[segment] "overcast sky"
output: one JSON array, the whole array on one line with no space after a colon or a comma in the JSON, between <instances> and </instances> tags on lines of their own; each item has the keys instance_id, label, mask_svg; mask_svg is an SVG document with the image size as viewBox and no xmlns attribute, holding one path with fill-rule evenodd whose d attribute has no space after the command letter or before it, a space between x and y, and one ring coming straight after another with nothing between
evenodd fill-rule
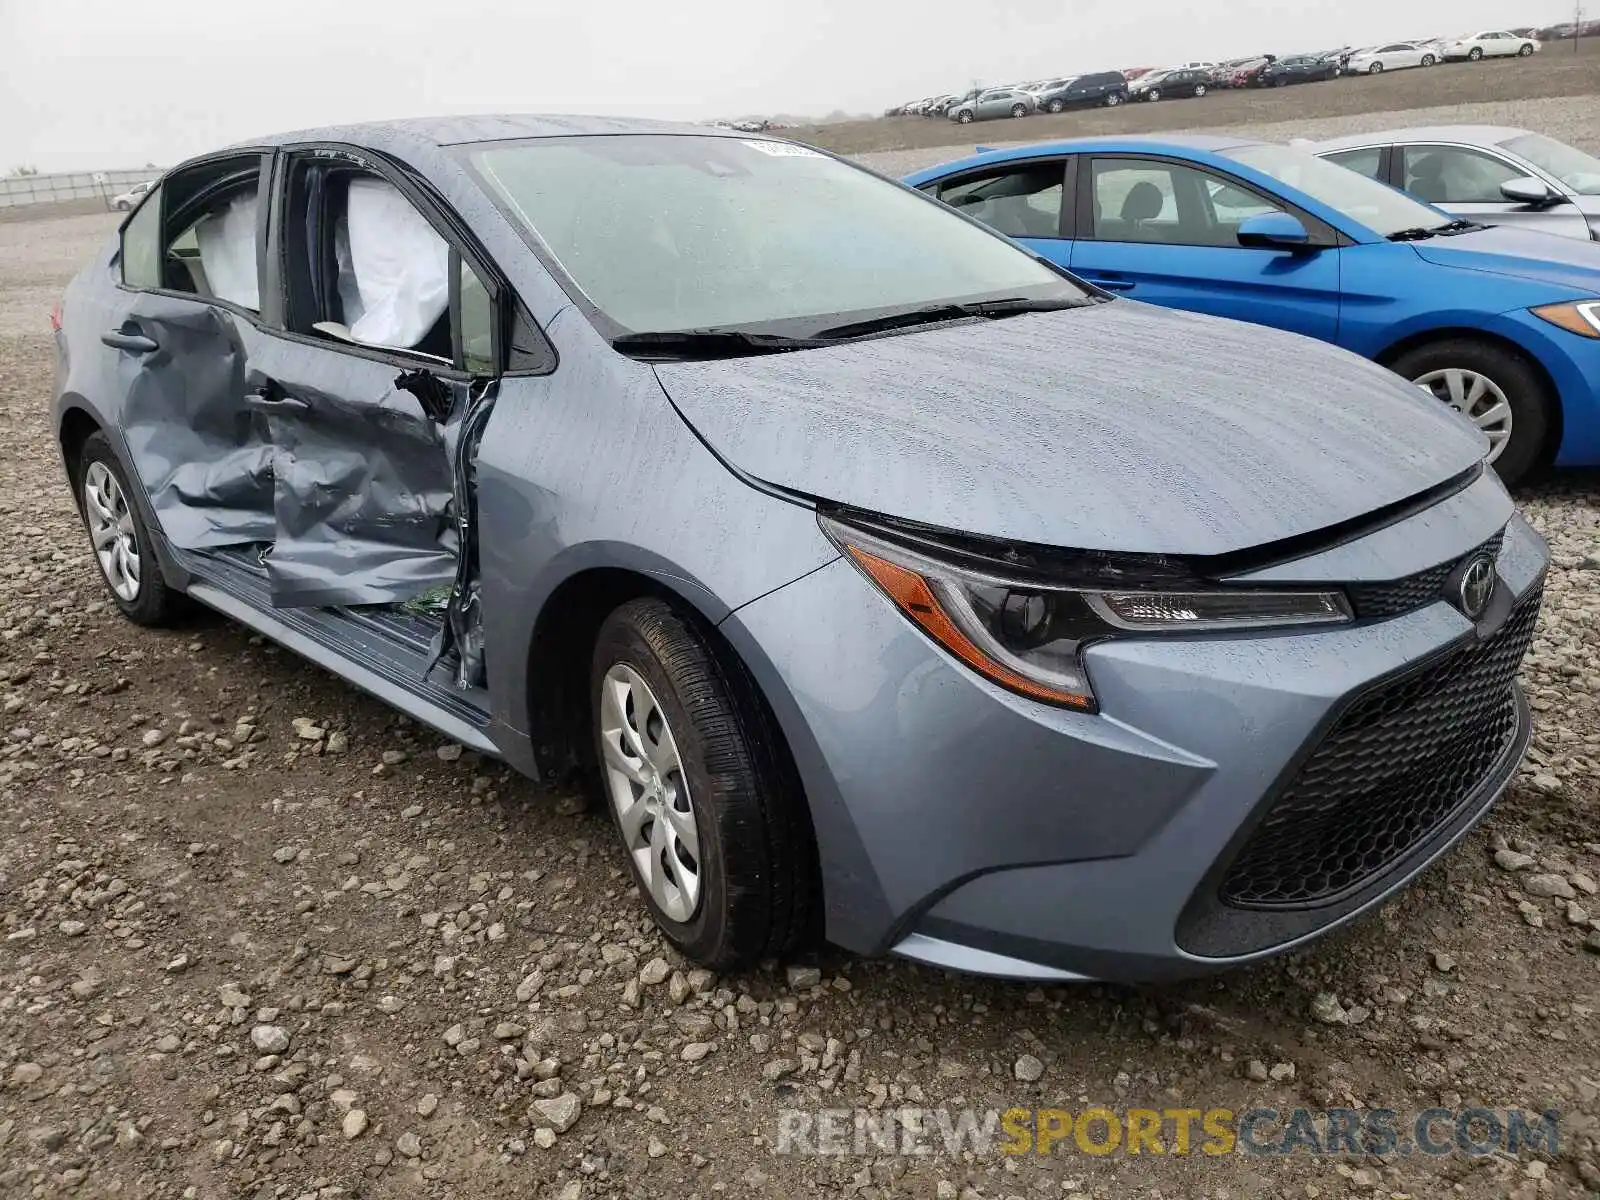
<instances>
[{"instance_id":1,"label":"overcast sky","mask_svg":"<svg viewBox=\"0 0 1600 1200\"><path fill-rule=\"evenodd\" d=\"M164 164L255 134L342 121L452 112L519 111L618 113L693 120L782 112L874 111L933 92L1080 71L1312 49L1571 19L1571 0L1009 0L495 0L0 0L0 174L22 163L50 171Z\"/></svg>"}]
</instances>

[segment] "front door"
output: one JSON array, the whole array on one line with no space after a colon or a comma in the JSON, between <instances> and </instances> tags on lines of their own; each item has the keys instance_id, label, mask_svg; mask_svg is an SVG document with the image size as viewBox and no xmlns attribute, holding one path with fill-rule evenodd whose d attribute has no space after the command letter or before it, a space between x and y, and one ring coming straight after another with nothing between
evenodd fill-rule
<instances>
[{"instance_id":1,"label":"front door","mask_svg":"<svg viewBox=\"0 0 1600 1200\"><path fill-rule=\"evenodd\" d=\"M1089 159L1078 180L1077 239L1072 243L1070 269L1085 279L1129 297L1166 306L1268 325L1332 342L1337 340L1340 308L1339 252L1327 238L1327 247L1303 254L1241 247L1237 240L1238 225L1249 217L1284 210L1280 204L1237 179L1177 161L1126 156ZM1321 227L1310 229L1315 242Z\"/></svg>"},{"instance_id":2,"label":"front door","mask_svg":"<svg viewBox=\"0 0 1600 1200\"><path fill-rule=\"evenodd\" d=\"M1398 187L1457 216L1487 224L1500 224L1575 237L1588 237L1588 226L1583 214L1570 204L1545 208L1508 201L1500 191L1502 183L1531 177L1526 169L1487 151L1461 146L1423 143L1397 146L1393 166Z\"/></svg>"},{"instance_id":3,"label":"front door","mask_svg":"<svg viewBox=\"0 0 1600 1200\"><path fill-rule=\"evenodd\" d=\"M273 453L275 538L264 562L275 607L417 604L443 614L458 571L462 523L453 460L454 439L474 397L452 318L452 273L458 278L463 262L403 188L359 159L325 152L290 155L279 173L283 218L273 234L284 270L284 329L266 341L251 365L247 402L266 422Z\"/></svg>"}]
</instances>

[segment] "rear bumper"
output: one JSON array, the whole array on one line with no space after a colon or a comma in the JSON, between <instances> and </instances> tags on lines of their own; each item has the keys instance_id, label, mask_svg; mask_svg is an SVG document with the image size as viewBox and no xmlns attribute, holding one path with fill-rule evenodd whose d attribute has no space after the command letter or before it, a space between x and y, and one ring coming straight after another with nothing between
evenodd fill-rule
<instances>
[{"instance_id":1,"label":"rear bumper","mask_svg":"<svg viewBox=\"0 0 1600 1200\"><path fill-rule=\"evenodd\" d=\"M1337 897L1257 911L1221 901L1223 880L1265 813L1356 700L1499 633L1517 603L1535 605L1547 562L1544 543L1520 518L1512 518L1501 553L1495 602L1476 626L1443 599L1386 620L1300 632L1101 643L1087 658L1102 710L1097 716L1044 707L993 687L934 648L841 560L736 612L723 626L755 674L784 729L804 781L818 838L829 939L861 953L891 952L942 966L1002 976L1050 979L1156 980L1195 975L1281 953L1352 919L1389 896L1457 842L1490 808L1521 760L1528 732L1528 711L1505 674L1497 694L1515 718L1489 767L1478 773L1442 813ZM1432 509L1407 539L1415 550L1450 521ZM1340 549L1346 570L1363 543ZM1461 529L1461 538L1481 539L1483 528Z\"/></svg>"}]
</instances>

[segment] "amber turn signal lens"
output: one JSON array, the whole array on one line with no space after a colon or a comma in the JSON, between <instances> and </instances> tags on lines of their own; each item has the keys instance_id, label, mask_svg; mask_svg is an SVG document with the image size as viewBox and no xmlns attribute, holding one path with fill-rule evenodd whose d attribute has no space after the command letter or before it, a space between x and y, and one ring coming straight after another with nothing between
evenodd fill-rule
<instances>
[{"instance_id":1,"label":"amber turn signal lens","mask_svg":"<svg viewBox=\"0 0 1600 1200\"><path fill-rule=\"evenodd\" d=\"M1093 711L1094 702L1091 697L1047 687L995 661L981 650L953 621L938 600L924 577L909 569L888 561L851 544L846 547L852 557L905 614L939 644L974 670L1008 690L1049 703Z\"/></svg>"},{"instance_id":2,"label":"amber turn signal lens","mask_svg":"<svg viewBox=\"0 0 1600 1200\"><path fill-rule=\"evenodd\" d=\"M1531 309L1536 316L1569 332L1591 339L1600 339L1600 301L1591 301L1548 305Z\"/></svg>"}]
</instances>

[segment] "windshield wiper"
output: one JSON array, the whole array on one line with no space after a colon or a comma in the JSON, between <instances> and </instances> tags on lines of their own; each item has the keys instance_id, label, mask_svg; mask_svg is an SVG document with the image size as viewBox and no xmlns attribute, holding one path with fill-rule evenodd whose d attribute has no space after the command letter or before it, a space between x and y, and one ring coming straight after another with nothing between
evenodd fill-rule
<instances>
[{"instance_id":1,"label":"windshield wiper","mask_svg":"<svg viewBox=\"0 0 1600 1200\"><path fill-rule=\"evenodd\" d=\"M1480 229L1489 228L1485 225L1468 219L1456 219L1433 228L1432 232L1442 235L1451 236Z\"/></svg>"},{"instance_id":2,"label":"windshield wiper","mask_svg":"<svg viewBox=\"0 0 1600 1200\"><path fill-rule=\"evenodd\" d=\"M620 352L637 358L692 359L730 358L814 348L826 344L821 340L739 330L709 328L674 331L642 332L626 334L613 339L612 346Z\"/></svg>"},{"instance_id":3,"label":"windshield wiper","mask_svg":"<svg viewBox=\"0 0 1600 1200\"><path fill-rule=\"evenodd\" d=\"M1398 230L1386 236L1389 241L1396 242L1404 242L1425 240L1435 236L1435 230L1421 227Z\"/></svg>"},{"instance_id":4,"label":"windshield wiper","mask_svg":"<svg viewBox=\"0 0 1600 1200\"><path fill-rule=\"evenodd\" d=\"M813 334L816 339L830 341L846 340L906 328L976 317L995 318L1023 313L1055 311L1085 306L1097 302L1089 298L1030 299L1014 297L1004 299L935 305L820 329Z\"/></svg>"}]
</instances>

